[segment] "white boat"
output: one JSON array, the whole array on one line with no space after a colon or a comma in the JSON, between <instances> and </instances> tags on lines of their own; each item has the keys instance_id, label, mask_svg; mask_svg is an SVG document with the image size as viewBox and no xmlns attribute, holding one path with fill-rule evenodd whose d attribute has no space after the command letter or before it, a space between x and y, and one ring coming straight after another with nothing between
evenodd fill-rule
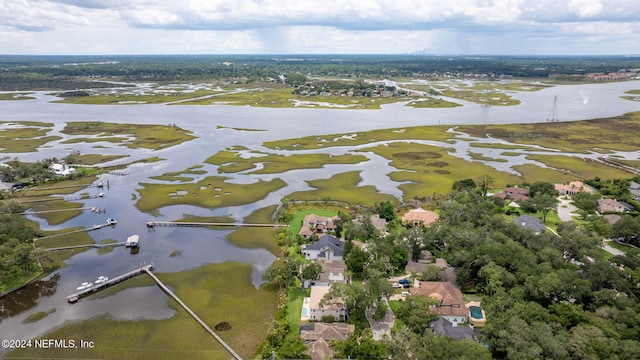
<instances>
[{"instance_id":1,"label":"white boat","mask_svg":"<svg viewBox=\"0 0 640 360\"><path fill-rule=\"evenodd\" d=\"M102 276L101 276L94 282L97 284L103 283L107 281L108 281L108 277Z\"/></svg>"},{"instance_id":2,"label":"white boat","mask_svg":"<svg viewBox=\"0 0 640 360\"><path fill-rule=\"evenodd\" d=\"M78 288L77 286L77 290L84 290L93 286L93 284L89 282L83 282Z\"/></svg>"},{"instance_id":3,"label":"white boat","mask_svg":"<svg viewBox=\"0 0 640 360\"><path fill-rule=\"evenodd\" d=\"M107 218L107 224L112 225L118 224L117 223L117 222L115 218L111 217L109 218Z\"/></svg>"}]
</instances>

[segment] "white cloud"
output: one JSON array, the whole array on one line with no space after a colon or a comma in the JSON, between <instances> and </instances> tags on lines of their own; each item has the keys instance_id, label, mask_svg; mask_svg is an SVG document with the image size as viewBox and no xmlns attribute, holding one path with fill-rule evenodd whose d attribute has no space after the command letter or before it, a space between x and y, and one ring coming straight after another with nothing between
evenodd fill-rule
<instances>
[{"instance_id":1,"label":"white cloud","mask_svg":"<svg viewBox=\"0 0 640 360\"><path fill-rule=\"evenodd\" d=\"M568 7L571 12L577 14L581 18L591 18L596 16L602 13L603 9L603 4L598 0L571 0Z\"/></svg>"},{"instance_id":2,"label":"white cloud","mask_svg":"<svg viewBox=\"0 0 640 360\"><path fill-rule=\"evenodd\" d=\"M12 0L0 2L0 30L9 35L0 41L0 53L49 53L70 52L143 53L182 52L205 53L257 52L378 53L409 52L425 48L435 52L470 52L513 53L518 49L526 49L526 43L533 38L538 49L557 49L561 51L586 53L589 49L581 49L579 38L588 43L607 40L614 53L616 41L620 41L619 52L628 52L631 37L639 35L637 20L640 16L640 9L634 0L406 0L185 0L178 1L150 0ZM565 41L567 45L543 44L545 38L555 42Z\"/></svg>"}]
</instances>

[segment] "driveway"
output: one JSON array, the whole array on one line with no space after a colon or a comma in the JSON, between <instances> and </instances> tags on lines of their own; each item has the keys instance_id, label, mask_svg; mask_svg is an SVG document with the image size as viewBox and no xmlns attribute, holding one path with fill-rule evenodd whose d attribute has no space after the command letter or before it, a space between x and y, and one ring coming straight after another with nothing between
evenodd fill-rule
<instances>
[{"instance_id":1,"label":"driveway","mask_svg":"<svg viewBox=\"0 0 640 360\"><path fill-rule=\"evenodd\" d=\"M380 340L386 335L390 336L390 330L393 326L395 321L395 315L389 307L387 302L387 311L385 315L382 319L378 320L374 320L373 317L375 310L373 309L366 309L366 318L370 324L373 335L373 340Z\"/></svg>"},{"instance_id":2,"label":"driveway","mask_svg":"<svg viewBox=\"0 0 640 360\"><path fill-rule=\"evenodd\" d=\"M602 248L615 256L625 256L625 254L624 252L609 245L607 243L613 240L603 240L602 244Z\"/></svg>"},{"instance_id":3,"label":"driveway","mask_svg":"<svg viewBox=\"0 0 640 360\"><path fill-rule=\"evenodd\" d=\"M578 215L572 213L579 209L572 204L570 199L565 199L563 196L558 198L559 202L557 205L557 212L559 217L561 221L573 221L572 217Z\"/></svg>"}]
</instances>

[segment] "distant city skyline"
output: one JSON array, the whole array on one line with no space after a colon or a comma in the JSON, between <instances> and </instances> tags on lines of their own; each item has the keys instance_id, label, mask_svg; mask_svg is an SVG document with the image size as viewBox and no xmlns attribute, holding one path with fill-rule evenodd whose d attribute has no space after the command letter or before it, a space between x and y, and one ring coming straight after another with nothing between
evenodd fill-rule
<instances>
[{"instance_id":1,"label":"distant city skyline","mask_svg":"<svg viewBox=\"0 0 640 360\"><path fill-rule=\"evenodd\" d=\"M504 55L630 55L640 53L640 8L635 0L458 0L454 1L364 0L190 0L175 1L155 0L13 0L0 3L0 54L54 55L161 54L396 54L408 53Z\"/></svg>"}]
</instances>

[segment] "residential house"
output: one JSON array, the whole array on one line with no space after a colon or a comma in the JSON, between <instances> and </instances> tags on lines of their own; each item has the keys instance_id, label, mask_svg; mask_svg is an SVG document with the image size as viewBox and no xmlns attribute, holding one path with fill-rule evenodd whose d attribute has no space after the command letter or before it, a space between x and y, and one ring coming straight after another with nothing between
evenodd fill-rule
<instances>
[{"instance_id":1,"label":"residential house","mask_svg":"<svg viewBox=\"0 0 640 360\"><path fill-rule=\"evenodd\" d=\"M514 223L523 227L531 230L537 235L545 231L546 227L541 219L526 214L514 219Z\"/></svg>"},{"instance_id":2,"label":"residential house","mask_svg":"<svg viewBox=\"0 0 640 360\"><path fill-rule=\"evenodd\" d=\"M603 198L598 200L598 211L601 213L621 213L636 210L633 206L627 203L614 199L607 199Z\"/></svg>"},{"instance_id":3,"label":"residential house","mask_svg":"<svg viewBox=\"0 0 640 360\"><path fill-rule=\"evenodd\" d=\"M439 304L430 308L429 312L445 319L455 325L460 324L467 323L469 311L465 304L461 291L450 282L420 282L420 286L410 288L411 295L423 295L438 300Z\"/></svg>"},{"instance_id":4,"label":"residential house","mask_svg":"<svg viewBox=\"0 0 640 360\"><path fill-rule=\"evenodd\" d=\"M301 326L300 336L308 350L306 351L311 357L314 360L332 359L334 354L330 346L331 340L344 341L355 331L355 325L343 323L333 323L329 324L325 323L309 323L311 324Z\"/></svg>"},{"instance_id":5,"label":"residential house","mask_svg":"<svg viewBox=\"0 0 640 360\"><path fill-rule=\"evenodd\" d=\"M305 279L304 283L304 287L307 288L312 285L330 285L336 283L347 283L346 270L346 265L344 260L338 259L328 260L320 261L319 264L321 265L322 269L317 279L313 280Z\"/></svg>"},{"instance_id":6,"label":"residential house","mask_svg":"<svg viewBox=\"0 0 640 360\"><path fill-rule=\"evenodd\" d=\"M75 168L67 166L66 164L62 163L52 163L50 167L51 171L56 175L60 176L64 176L72 174L76 172Z\"/></svg>"},{"instance_id":7,"label":"residential house","mask_svg":"<svg viewBox=\"0 0 640 360\"><path fill-rule=\"evenodd\" d=\"M307 238L311 237L314 233L319 234L325 234L330 232L334 232L336 228L334 221L340 218L338 216L330 217L325 217L314 214L310 214L304 217L303 222L301 229L298 234L303 237Z\"/></svg>"},{"instance_id":8,"label":"residential house","mask_svg":"<svg viewBox=\"0 0 640 360\"><path fill-rule=\"evenodd\" d=\"M384 218L379 218L381 217L377 214L373 214L370 218L372 225L379 231L384 231L386 230L387 222Z\"/></svg>"},{"instance_id":9,"label":"residential house","mask_svg":"<svg viewBox=\"0 0 640 360\"><path fill-rule=\"evenodd\" d=\"M429 226L435 222L439 221L439 216L437 213L419 208L410 210L402 216L401 220L403 224L408 224L414 226L424 225L425 226Z\"/></svg>"},{"instance_id":10,"label":"residential house","mask_svg":"<svg viewBox=\"0 0 640 360\"><path fill-rule=\"evenodd\" d=\"M302 252L307 260L343 260L342 256L344 251L340 240L332 235L327 234L320 237L319 240L311 244L302 245Z\"/></svg>"},{"instance_id":11,"label":"residential house","mask_svg":"<svg viewBox=\"0 0 640 360\"><path fill-rule=\"evenodd\" d=\"M580 181L572 181L567 184L554 184L555 189L559 194L564 195L572 196L580 192L586 192L590 194L594 194L595 193L594 189Z\"/></svg>"},{"instance_id":12,"label":"residential house","mask_svg":"<svg viewBox=\"0 0 640 360\"><path fill-rule=\"evenodd\" d=\"M326 285L327 286L312 286L309 301L309 320L314 321L321 321L324 316L332 316L337 321L345 321L347 318L347 310L345 302L342 299L336 298L328 300L321 306L320 304L324 296L329 292L330 286Z\"/></svg>"},{"instance_id":13,"label":"residential house","mask_svg":"<svg viewBox=\"0 0 640 360\"><path fill-rule=\"evenodd\" d=\"M474 330L473 326L465 326L459 327L454 323L452 323L443 317L439 317L439 318L429 324L430 329L433 331L434 335L442 335L450 337L456 340L460 340L467 339L475 341Z\"/></svg>"},{"instance_id":14,"label":"residential house","mask_svg":"<svg viewBox=\"0 0 640 360\"><path fill-rule=\"evenodd\" d=\"M506 187L502 192L494 194L493 196L504 199L508 199L516 201L521 201L529 199L530 194L528 190L523 188L515 187Z\"/></svg>"}]
</instances>

